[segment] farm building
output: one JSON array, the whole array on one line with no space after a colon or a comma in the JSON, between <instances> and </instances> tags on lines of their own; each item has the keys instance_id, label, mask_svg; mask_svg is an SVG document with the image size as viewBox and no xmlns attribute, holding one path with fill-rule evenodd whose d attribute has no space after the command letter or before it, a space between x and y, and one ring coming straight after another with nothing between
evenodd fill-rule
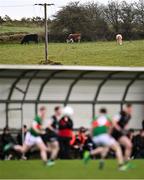
<instances>
[{"instance_id":1,"label":"farm building","mask_svg":"<svg viewBox=\"0 0 144 180\"><path fill-rule=\"evenodd\" d=\"M122 107L126 103L132 103L134 107L133 117L129 127L136 129L141 128L141 122L144 118L144 68L100 67L93 67L61 66L43 66L33 65L29 66L25 65L0 65L0 130L7 125L11 128L17 129L21 127L22 124L30 125L32 120L40 105L46 105L48 109L48 113L47 118L53 114L53 108L57 105L71 105L74 109L74 127L77 128L81 126L89 127L92 118L96 113L100 107L106 107L111 115L115 115Z\"/></svg>"}]
</instances>

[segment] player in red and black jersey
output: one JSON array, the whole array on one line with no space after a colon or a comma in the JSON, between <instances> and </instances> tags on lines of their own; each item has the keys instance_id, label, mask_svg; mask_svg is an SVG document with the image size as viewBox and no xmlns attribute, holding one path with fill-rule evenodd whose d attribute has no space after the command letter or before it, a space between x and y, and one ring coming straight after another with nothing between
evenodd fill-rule
<instances>
[{"instance_id":1,"label":"player in red and black jersey","mask_svg":"<svg viewBox=\"0 0 144 180\"><path fill-rule=\"evenodd\" d=\"M64 114L62 118L60 119L59 124L59 133L60 149L60 157L63 159L69 159L70 157L70 142L72 138L73 132L73 122L70 116Z\"/></svg>"}]
</instances>

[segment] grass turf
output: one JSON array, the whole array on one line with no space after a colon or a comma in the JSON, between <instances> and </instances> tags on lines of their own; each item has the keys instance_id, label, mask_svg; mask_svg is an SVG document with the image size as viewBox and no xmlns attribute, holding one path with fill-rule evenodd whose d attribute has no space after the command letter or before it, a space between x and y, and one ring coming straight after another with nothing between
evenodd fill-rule
<instances>
[{"instance_id":1,"label":"grass turf","mask_svg":"<svg viewBox=\"0 0 144 180\"><path fill-rule=\"evenodd\" d=\"M81 65L114 66L144 66L144 41L133 41L131 42L124 42L123 46L116 45L116 43L114 42L100 42L75 44L57 43L50 43L49 46L49 59L54 61L59 62L65 65ZM33 44L28 45L12 44L0 44L0 64L37 64L44 59L44 44L37 44L39 45Z\"/></svg>"},{"instance_id":2,"label":"grass turf","mask_svg":"<svg viewBox=\"0 0 144 180\"><path fill-rule=\"evenodd\" d=\"M0 179L143 179L144 177L144 171L143 169L144 165L144 161L142 160L137 160L133 161L134 168L127 171L121 172L117 170L117 164L115 160L106 160L106 165L104 169L105 170L98 170L98 162L97 160L91 161L88 165L84 165L82 161L80 160L61 160L57 161L55 166L51 167L46 167L41 163L43 162L35 160L33 161L6 161L0 162Z\"/></svg>"},{"instance_id":3,"label":"grass turf","mask_svg":"<svg viewBox=\"0 0 144 180\"><path fill-rule=\"evenodd\" d=\"M20 32L18 33L22 32L23 34L23 32L32 33L36 33L43 32L44 31L44 27L31 26L29 27L23 26L17 27L19 26L14 26L0 25L0 34L9 33L15 33Z\"/></svg>"}]
</instances>

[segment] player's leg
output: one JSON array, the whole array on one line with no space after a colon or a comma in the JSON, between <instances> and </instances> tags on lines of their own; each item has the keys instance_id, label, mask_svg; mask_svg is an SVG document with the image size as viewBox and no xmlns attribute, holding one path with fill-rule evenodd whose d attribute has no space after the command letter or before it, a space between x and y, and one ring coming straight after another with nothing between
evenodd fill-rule
<instances>
[{"instance_id":1,"label":"player's leg","mask_svg":"<svg viewBox=\"0 0 144 180\"><path fill-rule=\"evenodd\" d=\"M51 149L51 154L50 159L53 161L57 158L59 150L59 145L58 141L54 140L56 141L54 141L50 143Z\"/></svg>"},{"instance_id":2,"label":"player's leg","mask_svg":"<svg viewBox=\"0 0 144 180\"><path fill-rule=\"evenodd\" d=\"M90 155L93 156L100 154L104 151L104 147L97 147L97 148L91 151L90 150Z\"/></svg>"},{"instance_id":3,"label":"player's leg","mask_svg":"<svg viewBox=\"0 0 144 180\"><path fill-rule=\"evenodd\" d=\"M14 145L13 148L14 150L23 154L24 154L29 150L31 146L28 145L24 143L22 146L18 145Z\"/></svg>"},{"instance_id":4,"label":"player's leg","mask_svg":"<svg viewBox=\"0 0 144 180\"><path fill-rule=\"evenodd\" d=\"M42 140L41 137L37 137L35 141L36 146L38 147L40 151L40 155L43 162L46 163L47 163L47 150L48 150L46 146Z\"/></svg>"},{"instance_id":5,"label":"player's leg","mask_svg":"<svg viewBox=\"0 0 144 180\"><path fill-rule=\"evenodd\" d=\"M110 144L108 143L110 143L110 139L109 134L104 134L100 135L100 136L93 139L93 141L95 144L99 144L104 146L100 148L103 148L100 153L102 158L104 159L107 155L107 152L108 154Z\"/></svg>"},{"instance_id":6,"label":"player's leg","mask_svg":"<svg viewBox=\"0 0 144 180\"><path fill-rule=\"evenodd\" d=\"M87 164L91 157L92 156L94 156L100 154L100 155L103 154L105 148L103 147L98 147L90 151L85 151L84 154L84 160L85 164Z\"/></svg>"},{"instance_id":7,"label":"player's leg","mask_svg":"<svg viewBox=\"0 0 144 180\"><path fill-rule=\"evenodd\" d=\"M27 152L33 144L33 140L29 132L26 134L25 140L23 145L16 145L12 143L8 144L4 147L4 151L6 151L10 149L14 149L14 150L23 154Z\"/></svg>"},{"instance_id":8,"label":"player's leg","mask_svg":"<svg viewBox=\"0 0 144 180\"><path fill-rule=\"evenodd\" d=\"M94 150L91 151L90 154L92 156L100 154L101 158L99 162L99 169L103 169L104 167L104 161L109 151L109 147L105 146L103 147L99 147Z\"/></svg>"},{"instance_id":9,"label":"player's leg","mask_svg":"<svg viewBox=\"0 0 144 180\"><path fill-rule=\"evenodd\" d=\"M111 139L113 142L111 145L111 150L112 148L115 152L119 167L119 170L124 171L128 169L128 167L129 166L125 165L123 157L121 148L119 144L118 145L118 141L117 143L113 138Z\"/></svg>"},{"instance_id":10,"label":"player's leg","mask_svg":"<svg viewBox=\"0 0 144 180\"><path fill-rule=\"evenodd\" d=\"M101 158L99 162L99 169L103 169L104 167L104 161L109 151L109 147L105 146L105 147L102 152L101 154Z\"/></svg>"},{"instance_id":11,"label":"player's leg","mask_svg":"<svg viewBox=\"0 0 144 180\"><path fill-rule=\"evenodd\" d=\"M119 170L126 170L127 168L128 167L124 165L124 162L121 148L119 144L111 135L107 134L105 135L104 135L103 139L103 143L108 147L114 150L115 152L119 167Z\"/></svg>"},{"instance_id":12,"label":"player's leg","mask_svg":"<svg viewBox=\"0 0 144 180\"><path fill-rule=\"evenodd\" d=\"M125 136L123 136L119 139L119 143L124 146L125 149L124 158L125 161L129 161L131 155L132 149L132 144L129 138Z\"/></svg>"},{"instance_id":13,"label":"player's leg","mask_svg":"<svg viewBox=\"0 0 144 180\"><path fill-rule=\"evenodd\" d=\"M114 151L116 155L117 161L118 159L118 164L121 165L124 163L123 159L122 152L121 148L117 142L114 143L110 146L113 151L114 149Z\"/></svg>"},{"instance_id":14,"label":"player's leg","mask_svg":"<svg viewBox=\"0 0 144 180\"><path fill-rule=\"evenodd\" d=\"M106 157L109 150L109 147L105 146L107 147L99 147L91 151L90 150L90 155L93 156L100 154L103 160L105 157Z\"/></svg>"},{"instance_id":15,"label":"player's leg","mask_svg":"<svg viewBox=\"0 0 144 180\"><path fill-rule=\"evenodd\" d=\"M42 142L40 143L38 143L36 144L40 151L40 155L42 160L45 162L47 162L47 149L44 143Z\"/></svg>"},{"instance_id":16,"label":"player's leg","mask_svg":"<svg viewBox=\"0 0 144 180\"><path fill-rule=\"evenodd\" d=\"M24 143L22 146L18 145L15 145L13 146L14 150L15 150L23 154L27 152L30 148L30 147L34 145L35 141L34 143L34 137L29 133L31 132L27 132Z\"/></svg>"},{"instance_id":17,"label":"player's leg","mask_svg":"<svg viewBox=\"0 0 144 180\"><path fill-rule=\"evenodd\" d=\"M103 145L103 149L100 154L101 156L101 158L99 164L99 169L103 169L104 167L104 161L109 151L110 147L113 142L113 139L110 138L112 137L108 134L104 134L100 136L98 140L97 138L98 143Z\"/></svg>"},{"instance_id":18,"label":"player's leg","mask_svg":"<svg viewBox=\"0 0 144 180\"><path fill-rule=\"evenodd\" d=\"M84 160L86 164L90 158L90 156L94 156L100 154L101 156L100 165L99 163L99 168L102 169L104 165L104 160L107 155L107 154L109 150L109 146L108 148L106 141L107 143L107 134L104 134L97 136L93 138L93 141L95 145L104 145L99 147L96 148L96 149L89 151L91 152L86 151L84 154Z\"/></svg>"}]
</instances>

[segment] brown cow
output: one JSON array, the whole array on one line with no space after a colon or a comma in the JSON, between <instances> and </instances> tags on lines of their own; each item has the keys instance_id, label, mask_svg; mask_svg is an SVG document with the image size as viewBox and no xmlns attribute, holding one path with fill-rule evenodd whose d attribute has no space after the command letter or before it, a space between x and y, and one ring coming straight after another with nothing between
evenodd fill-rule
<instances>
[{"instance_id":1,"label":"brown cow","mask_svg":"<svg viewBox=\"0 0 144 180\"><path fill-rule=\"evenodd\" d=\"M80 43L81 39L81 34L80 33L76 33L74 34L69 34L68 38L66 40L67 43L71 43L78 42Z\"/></svg>"}]
</instances>

